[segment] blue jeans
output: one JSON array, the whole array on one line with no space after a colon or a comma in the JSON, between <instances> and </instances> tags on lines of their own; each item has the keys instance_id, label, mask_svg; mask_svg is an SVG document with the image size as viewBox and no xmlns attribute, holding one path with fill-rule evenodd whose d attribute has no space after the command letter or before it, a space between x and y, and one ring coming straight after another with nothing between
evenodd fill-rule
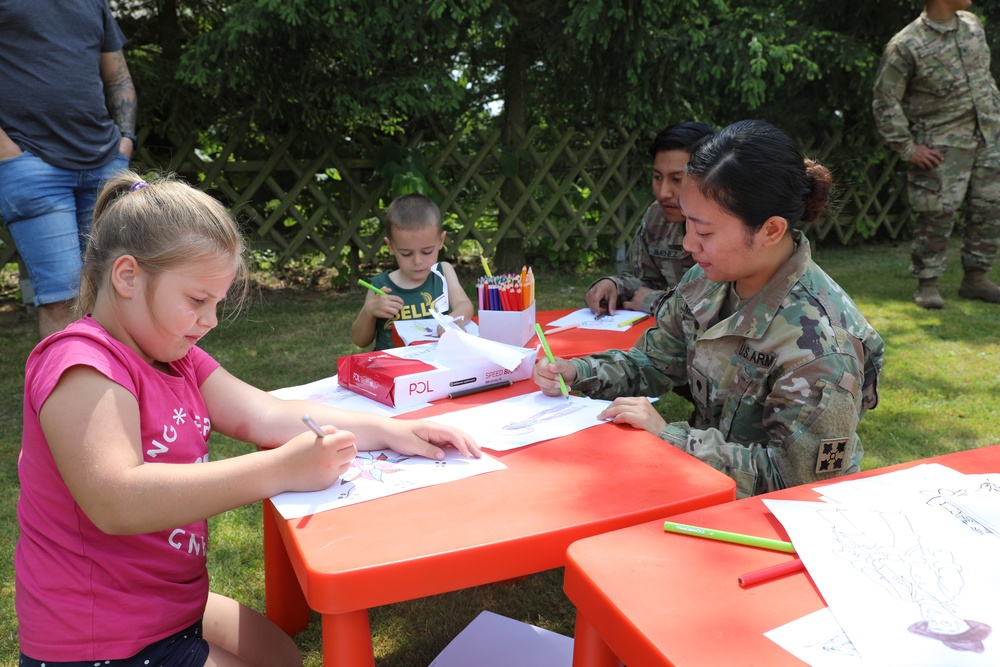
<instances>
[{"instance_id":1,"label":"blue jeans","mask_svg":"<svg viewBox=\"0 0 1000 667\"><path fill-rule=\"evenodd\" d=\"M166 667L204 667L209 654L209 645L203 638L203 621L199 621L188 628L152 644L130 658L115 660L92 660L68 662L41 661L28 657L21 653L19 657L19 667L92 667L96 665L103 667L145 667L149 666Z\"/></svg>"},{"instance_id":2,"label":"blue jeans","mask_svg":"<svg viewBox=\"0 0 1000 667\"><path fill-rule=\"evenodd\" d=\"M104 182L116 173L129 167L129 159L121 153L108 164L92 170L75 171L53 167L29 152L0 162L0 213L14 239L18 251L27 269L34 292L35 306L67 301L77 294L83 252L90 230L94 204Z\"/></svg>"}]
</instances>

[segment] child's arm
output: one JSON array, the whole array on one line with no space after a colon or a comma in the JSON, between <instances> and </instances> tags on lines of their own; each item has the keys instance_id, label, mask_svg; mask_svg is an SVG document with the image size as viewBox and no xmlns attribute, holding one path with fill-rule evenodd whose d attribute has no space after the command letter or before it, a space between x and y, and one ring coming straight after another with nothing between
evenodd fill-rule
<instances>
[{"instance_id":1,"label":"child's arm","mask_svg":"<svg viewBox=\"0 0 1000 667\"><path fill-rule=\"evenodd\" d=\"M453 266L447 262L441 262L440 266L447 285L448 295L450 310L449 315L456 318L463 315L463 319L459 322L463 327L472 321L474 313L474 306L462 287Z\"/></svg>"},{"instance_id":2,"label":"child's arm","mask_svg":"<svg viewBox=\"0 0 1000 667\"><path fill-rule=\"evenodd\" d=\"M390 320L398 313L404 303L400 297L387 294L382 295L369 291L362 308L352 325L351 330L352 342L359 347L366 347L375 339L377 320L382 319ZM384 291L391 292L391 288L385 287Z\"/></svg>"},{"instance_id":3,"label":"child's arm","mask_svg":"<svg viewBox=\"0 0 1000 667\"><path fill-rule=\"evenodd\" d=\"M90 367L77 366L67 370L40 410L40 423L59 472L77 503L96 526L109 534L140 534L186 525L287 490L320 490L328 487L347 470L357 451L353 433L342 431L319 439L300 423L291 425L289 443L279 449L255 452L223 460L188 464L144 462L140 425L139 407L134 394Z\"/></svg>"},{"instance_id":4,"label":"child's arm","mask_svg":"<svg viewBox=\"0 0 1000 667\"><path fill-rule=\"evenodd\" d=\"M439 446L452 445L464 455L478 456L481 452L471 437L459 430L430 422L388 418L371 414L344 410L308 401L279 399L236 378L222 368L217 368L202 385L201 390L211 415L213 428L223 434L266 448L279 447L302 431L301 415L308 414L321 426L331 425L342 431L350 431L357 437L356 446L361 451L390 448L400 453L437 459L444 458Z\"/></svg>"}]
</instances>

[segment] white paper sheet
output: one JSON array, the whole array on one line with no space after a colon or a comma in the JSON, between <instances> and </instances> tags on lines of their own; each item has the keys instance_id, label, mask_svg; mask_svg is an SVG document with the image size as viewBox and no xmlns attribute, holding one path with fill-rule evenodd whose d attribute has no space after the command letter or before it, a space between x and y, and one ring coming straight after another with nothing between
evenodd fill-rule
<instances>
[{"instance_id":1,"label":"white paper sheet","mask_svg":"<svg viewBox=\"0 0 1000 667\"><path fill-rule=\"evenodd\" d=\"M438 461L421 457L408 457L389 450L378 450L359 453L348 472L335 484L327 489L315 492L286 492L273 496L271 500L281 515L287 520L375 499L418 488L454 481L481 474L506 469L505 465L496 459L485 454L478 459L464 457L453 448L445 447L446 460Z\"/></svg>"},{"instance_id":2,"label":"white paper sheet","mask_svg":"<svg viewBox=\"0 0 1000 667\"><path fill-rule=\"evenodd\" d=\"M428 407L431 403L422 403L398 407L389 406L360 395L338 384L338 375L302 385L284 388L274 390L268 393L285 400L306 400L332 406L346 410L375 414L390 417Z\"/></svg>"},{"instance_id":3,"label":"white paper sheet","mask_svg":"<svg viewBox=\"0 0 1000 667\"><path fill-rule=\"evenodd\" d=\"M432 318L421 318L423 319L400 320L393 321L393 326L397 334L406 346L419 342L435 342L439 341L438 330L438 322ZM474 322L470 322L465 325L464 330L467 334L478 337L479 333L478 325Z\"/></svg>"},{"instance_id":4,"label":"white paper sheet","mask_svg":"<svg viewBox=\"0 0 1000 667\"><path fill-rule=\"evenodd\" d=\"M822 609L763 634L782 648L812 667L879 667L874 664L863 660L828 608Z\"/></svg>"},{"instance_id":5,"label":"white paper sheet","mask_svg":"<svg viewBox=\"0 0 1000 667\"><path fill-rule=\"evenodd\" d=\"M611 401L597 400L578 396L560 397L546 396L539 391L440 415L426 417L425 420L453 426L471 434L481 447L497 451L503 451L570 434L604 423L596 416L609 405Z\"/></svg>"},{"instance_id":6,"label":"white paper sheet","mask_svg":"<svg viewBox=\"0 0 1000 667\"><path fill-rule=\"evenodd\" d=\"M460 633L447 646L431 663L429 667L571 667L574 641L569 637L487 611L483 611Z\"/></svg>"},{"instance_id":7,"label":"white paper sheet","mask_svg":"<svg viewBox=\"0 0 1000 667\"><path fill-rule=\"evenodd\" d=\"M966 475L945 466L935 464L922 464L909 468L867 478L846 481L818 488L824 501L865 505L882 508L930 507L947 514L976 533L993 535L1000 539L1000 474Z\"/></svg>"},{"instance_id":8,"label":"white paper sheet","mask_svg":"<svg viewBox=\"0 0 1000 667\"><path fill-rule=\"evenodd\" d=\"M855 504L767 500L763 501L784 527L825 601L866 664L962 667L1000 665L1000 645L993 629L1000 628L1000 567L1000 541L990 534L977 534L950 514L928 505L925 498L902 509L896 504L883 507Z\"/></svg>"},{"instance_id":9,"label":"white paper sheet","mask_svg":"<svg viewBox=\"0 0 1000 667\"><path fill-rule=\"evenodd\" d=\"M623 332L651 315L642 311L622 310L616 310L614 315L603 315L597 318L589 308L582 308L549 323L545 327L546 329L570 325L579 324L580 328L595 329Z\"/></svg>"},{"instance_id":10,"label":"white paper sheet","mask_svg":"<svg viewBox=\"0 0 1000 667\"><path fill-rule=\"evenodd\" d=\"M463 331L449 330L443 333L435 350L435 362L447 368L461 368L467 364L485 359L510 371L521 365L529 348L517 347L475 336Z\"/></svg>"}]
</instances>

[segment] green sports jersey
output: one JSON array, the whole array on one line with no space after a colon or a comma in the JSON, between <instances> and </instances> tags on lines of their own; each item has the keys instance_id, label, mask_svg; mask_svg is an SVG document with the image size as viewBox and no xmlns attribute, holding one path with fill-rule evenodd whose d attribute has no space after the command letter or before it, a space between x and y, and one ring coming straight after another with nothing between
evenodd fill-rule
<instances>
[{"instance_id":1,"label":"green sports jersey","mask_svg":"<svg viewBox=\"0 0 1000 667\"><path fill-rule=\"evenodd\" d=\"M376 319L375 351L395 347L392 338L392 332L393 322L397 320L406 320L432 318L431 307L434 300L443 294L447 287L442 277L433 270L423 284L416 288L406 289L398 286L392 282L387 271L376 276L370 281L373 285L380 288L389 287L392 295L402 297L404 305L394 319Z\"/></svg>"}]
</instances>

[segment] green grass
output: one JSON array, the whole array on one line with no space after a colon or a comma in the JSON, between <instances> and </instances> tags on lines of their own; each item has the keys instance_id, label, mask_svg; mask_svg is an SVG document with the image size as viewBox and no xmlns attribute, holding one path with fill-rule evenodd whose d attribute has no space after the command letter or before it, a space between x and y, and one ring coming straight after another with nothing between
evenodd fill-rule
<instances>
[{"instance_id":1,"label":"green grass","mask_svg":"<svg viewBox=\"0 0 1000 667\"><path fill-rule=\"evenodd\" d=\"M911 299L916 283L907 275L908 254L905 246L880 245L861 248L818 251L817 260L853 297L886 342L885 368L880 381L881 404L866 416L859 429L865 446L865 469L951 452L1000 443L1000 425L995 417L1000 386L1000 306L962 300L955 295L960 277L956 250L942 285L947 307L937 312L915 308ZM239 319L223 325L206 340L205 347L236 375L265 389L298 384L335 374L337 357L358 350L349 342L349 327L364 296L360 288L347 293L298 288L269 292ZM571 636L575 611L561 591L561 569L526 578L373 609L370 615L378 667L426 666L448 642L484 608ZM15 510L17 491L16 464L20 440L24 362L34 343L35 321L10 303L10 288L0 312L0 537L0 667L15 667L16 623L13 607L13 551L17 533ZM260 503L214 518L209 559L213 589L263 610L263 578ZM578 307L593 276L539 275L539 309ZM315 616L308 629L296 638L309 666L321 665L319 617ZM247 445L216 436L213 445L213 459L248 452ZM682 400L668 394L661 410L671 419L685 419L689 410Z\"/></svg>"}]
</instances>

